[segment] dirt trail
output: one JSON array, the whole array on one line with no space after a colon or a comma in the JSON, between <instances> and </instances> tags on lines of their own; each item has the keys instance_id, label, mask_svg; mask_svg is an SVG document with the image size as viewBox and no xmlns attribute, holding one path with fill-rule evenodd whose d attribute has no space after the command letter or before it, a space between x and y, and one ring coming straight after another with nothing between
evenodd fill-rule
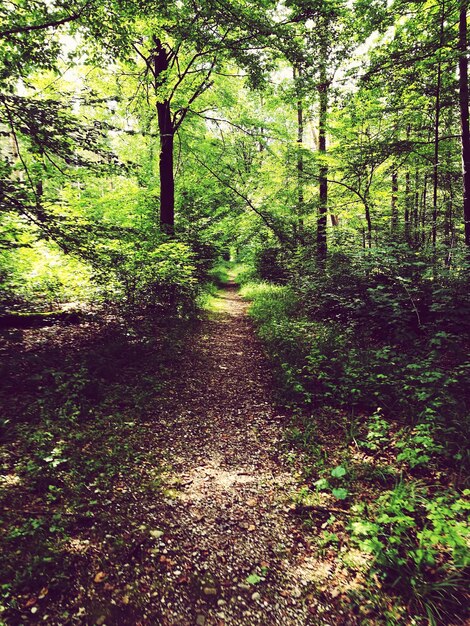
<instances>
[{"instance_id":1,"label":"dirt trail","mask_svg":"<svg viewBox=\"0 0 470 626\"><path fill-rule=\"evenodd\" d=\"M246 313L247 304L240 299L233 284L220 294L219 311L211 314L196 336L184 370L181 375L184 386L166 412L171 423L161 439L162 449L166 448L166 461L171 467L169 482L173 484L171 495L166 501L165 533L160 540L160 548L169 555L170 563L160 599L162 623L177 626L188 624L208 625L270 625L297 626L328 622L314 619L312 599L305 601L309 580L314 574L313 564L309 570L307 537L288 507L296 482L291 470L280 461L279 444L282 434L283 415L279 415L273 402L273 383L266 360Z\"/></svg>"},{"instance_id":2,"label":"dirt trail","mask_svg":"<svg viewBox=\"0 0 470 626\"><path fill-rule=\"evenodd\" d=\"M7 513L4 533L22 533L17 553L12 546L6 565L7 578L25 572L24 584L18 584L8 610L0 615L0 625L45 624L52 626L330 626L353 624L323 594L334 574L327 558L322 562L309 542L311 535L293 509L293 495L300 489L294 466L288 459L283 441L287 420L275 403L275 387L270 366L235 286L230 284L219 294L214 309L193 325L175 324L166 331L157 328L147 334L134 333L125 324L101 331L93 326L30 330L12 339L8 355L27 347L9 389L28 381L28 372L46 382L31 391L21 403L6 405L12 415L43 399L48 372L65 364L58 380L70 381L64 392L57 390L58 411L69 394L76 373L87 382L74 397L77 403L88 390L99 404L74 423L54 417L28 438L9 441L4 453L6 464L3 504ZM65 460L53 471L44 463L31 475L17 462L26 456L35 462L63 448ZM30 525L39 519L38 546L28 546ZM43 445L37 456L30 448L33 435ZM50 519L60 523L60 539L55 539ZM36 558L39 577L27 572ZM42 561L49 553L54 558L50 565ZM97 393L93 384L93 371L97 372ZM328 518L320 516L317 520L319 526Z\"/></svg>"}]
</instances>

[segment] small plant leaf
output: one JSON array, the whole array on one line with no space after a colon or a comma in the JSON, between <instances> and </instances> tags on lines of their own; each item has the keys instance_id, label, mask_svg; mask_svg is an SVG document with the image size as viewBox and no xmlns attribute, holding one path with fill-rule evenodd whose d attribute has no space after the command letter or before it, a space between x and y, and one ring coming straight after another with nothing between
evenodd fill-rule
<instances>
[{"instance_id":1,"label":"small plant leaf","mask_svg":"<svg viewBox=\"0 0 470 626\"><path fill-rule=\"evenodd\" d=\"M314 482L315 487L317 490L321 490L328 489L330 485L329 485L328 481L324 478L322 478Z\"/></svg>"},{"instance_id":2,"label":"small plant leaf","mask_svg":"<svg viewBox=\"0 0 470 626\"><path fill-rule=\"evenodd\" d=\"M257 583L261 582L261 577L255 573L251 574L246 578L246 583L252 585L259 584Z\"/></svg>"},{"instance_id":3,"label":"small plant leaf","mask_svg":"<svg viewBox=\"0 0 470 626\"><path fill-rule=\"evenodd\" d=\"M342 488L332 489L332 493L335 498L342 500L348 497L348 492L346 489Z\"/></svg>"},{"instance_id":4,"label":"small plant leaf","mask_svg":"<svg viewBox=\"0 0 470 626\"><path fill-rule=\"evenodd\" d=\"M338 466L331 470L331 476L335 477L336 478L340 478L344 476L347 472L345 468L341 466Z\"/></svg>"}]
</instances>

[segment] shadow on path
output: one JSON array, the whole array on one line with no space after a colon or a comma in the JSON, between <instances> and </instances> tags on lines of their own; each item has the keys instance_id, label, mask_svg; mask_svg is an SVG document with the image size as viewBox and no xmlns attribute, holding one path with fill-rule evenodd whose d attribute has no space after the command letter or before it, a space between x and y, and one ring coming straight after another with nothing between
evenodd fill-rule
<instances>
[{"instance_id":1,"label":"shadow on path","mask_svg":"<svg viewBox=\"0 0 470 626\"><path fill-rule=\"evenodd\" d=\"M192 326L177 325L139 335L122 328L99 337L96 329L87 329L82 344L75 338L75 356L71 361L66 332L58 347L48 350L55 356L44 373L44 353L54 338L31 333L22 338L34 344L13 379L17 384L28 379L28 360L37 362L38 375L53 377L63 358L64 377L58 379L57 412L74 392L78 416L58 416L53 409L38 417L38 427L6 443L3 503L8 511L1 530L9 542L10 556L3 563L7 578L20 571L4 613L5 624L44 623L51 625L79 624L154 626L294 626L343 623L323 619L321 603L311 595L315 574L306 534L291 511L291 497L297 486L292 470L281 461L280 449L285 418L275 405L270 367L246 314L247 306L232 283L220 292L217 309ZM20 403L23 413L36 393L36 413L45 403L40 384ZM86 370L73 393L74 370ZM27 469L33 460L39 467L37 475ZM33 349L38 337L43 337L40 349Z\"/></svg>"}]
</instances>

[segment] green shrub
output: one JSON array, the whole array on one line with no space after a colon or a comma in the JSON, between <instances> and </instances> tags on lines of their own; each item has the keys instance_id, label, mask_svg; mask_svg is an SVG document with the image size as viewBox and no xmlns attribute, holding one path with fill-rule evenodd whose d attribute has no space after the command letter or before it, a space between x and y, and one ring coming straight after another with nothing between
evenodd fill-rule
<instances>
[{"instance_id":1,"label":"green shrub","mask_svg":"<svg viewBox=\"0 0 470 626\"><path fill-rule=\"evenodd\" d=\"M252 265L241 263L236 263L232 268L232 273L235 283L242 285L252 282L256 280L256 273Z\"/></svg>"},{"instance_id":2,"label":"green shrub","mask_svg":"<svg viewBox=\"0 0 470 626\"><path fill-rule=\"evenodd\" d=\"M361 447L375 452L385 445L389 440L389 433L390 425L384 418L380 407L368 418L366 439L360 443Z\"/></svg>"},{"instance_id":3,"label":"green shrub","mask_svg":"<svg viewBox=\"0 0 470 626\"><path fill-rule=\"evenodd\" d=\"M57 246L43 242L36 242L28 247L5 251L0 254L0 277L2 278L0 290L0 308L7 309L11 307L18 307L39 310L45 310L56 307L64 303L89 302L98 298L98 290L93 281L93 273L91 267L71 256L65 255Z\"/></svg>"},{"instance_id":4,"label":"green shrub","mask_svg":"<svg viewBox=\"0 0 470 626\"><path fill-rule=\"evenodd\" d=\"M465 605L464 590L464 577L470 564L470 554L468 544L469 530L465 520L470 506L468 500L451 492L432 498L428 489L414 482L400 482L394 490L385 492L368 510L362 503L353 507L354 516L349 525L351 537L361 550L373 556L372 568L379 576L385 588L394 594L398 593L415 611L424 612L432 623L449 623L457 616L462 617Z\"/></svg>"},{"instance_id":5,"label":"green shrub","mask_svg":"<svg viewBox=\"0 0 470 626\"><path fill-rule=\"evenodd\" d=\"M252 301L250 309L250 314L258 321L262 324L275 320L288 319L294 314L297 306L297 301L291 290L287 287L276 285L266 282L249 282L242 286L240 293L242 297Z\"/></svg>"},{"instance_id":6,"label":"green shrub","mask_svg":"<svg viewBox=\"0 0 470 626\"><path fill-rule=\"evenodd\" d=\"M198 292L198 285L194 255L189 246L180 242L168 242L157 245L151 249L138 249L130 248L114 267L116 293L121 294L129 307L141 309L183 313L191 309L193 305Z\"/></svg>"},{"instance_id":7,"label":"green shrub","mask_svg":"<svg viewBox=\"0 0 470 626\"><path fill-rule=\"evenodd\" d=\"M378 478L371 482L369 472L367 484L375 499L354 506L347 530L351 541L372 557L371 578L379 579L391 598L399 596L412 614L426 615L430 624L445 624L465 614L463 591L469 566L468 529L464 519L470 504L457 490L464 482L469 459L470 421L470 397L468 392L470 325L469 281L466 272L443 272L418 253L399 245L354 256L331 254L325 268L317 269L306 248L291 256L288 286L264 282L246 284L241 293L252 301L250 313L282 377L284 399L295 406L296 421L287 439L302 448L314 470L311 475L317 498L337 498L347 506L355 497L354 481L361 481L361 467L370 467ZM336 414L343 416L337 422L346 431L345 451L336 468L327 470L320 456L323 423ZM352 439L369 459L362 463L349 463L352 454L347 446ZM454 487L440 484L439 478L448 471ZM389 487L398 474L403 478L393 490ZM376 462L384 454L386 466ZM373 489L380 483L379 497Z\"/></svg>"},{"instance_id":8,"label":"green shrub","mask_svg":"<svg viewBox=\"0 0 470 626\"><path fill-rule=\"evenodd\" d=\"M437 442L436 431L436 426L429 422L424 422L417 425L409 432L402 433L402 438L397 441L395 445L401 451L397 456L397 461L405 463L412 469L421 465L426 465L434 458L443 452L443 446Z\"/></svg>"},{"instance_id":9,"label":"green shrub","mask_svg":"<svg viewBox=\"0 0 470 626\"><path fill-rule=\"evenodd\" d=\"M257 277L262 280L278 283L283 283L287 281L288 273L286 266L286 251L281 247L277 245L265 245L256 251L254 259L254 269Z\"/></svg>"},{"instance_id":10,"label":"green shrub","mask_svg":"<svg viewBox=\"0 0 470 626\"><path fill-rule=\"evenodd\" d=\"M220 287L228 283L230 279L229 274L229 264L225 261L218 261L207 273L208 278L216 287Z\"/></svg>"}]
</instances>

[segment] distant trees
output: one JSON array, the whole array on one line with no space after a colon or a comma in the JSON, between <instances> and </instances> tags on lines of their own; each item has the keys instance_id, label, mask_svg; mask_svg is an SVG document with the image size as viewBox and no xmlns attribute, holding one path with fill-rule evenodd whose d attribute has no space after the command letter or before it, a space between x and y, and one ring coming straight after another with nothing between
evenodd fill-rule
<instances>
[{"instance_id":1,"label":"distant trees","mask_svg":"<svg viewBox=\"0 0 470 626\"><path fill-rule=\"evenodd\" d=\"M457 151L459 98L455 70L458 63L464 73L466 46L458 32L459 7L446 0L431 6L420 2L405 5L407 9L405 18L400 2L393 3L388 11L388 19L382 20L380 29L384 34L383 42L370 48L359 83L364 97L368 92L377 98L380 126L369 125L373 134L381 128L374 143L383 156L383 165L375 172L378 176L388 171L390 178L390 221L392 238L403 238L411 245L455 245L455 237L450 235L451 231L455 234L457 198L461 195L458 186ZM384 214L386 203L380 203L378 220ZM465 85L467 81L464 77L460 85ZM464 142L469 133L463 132Z\"/></svg>"}]
</instances>

